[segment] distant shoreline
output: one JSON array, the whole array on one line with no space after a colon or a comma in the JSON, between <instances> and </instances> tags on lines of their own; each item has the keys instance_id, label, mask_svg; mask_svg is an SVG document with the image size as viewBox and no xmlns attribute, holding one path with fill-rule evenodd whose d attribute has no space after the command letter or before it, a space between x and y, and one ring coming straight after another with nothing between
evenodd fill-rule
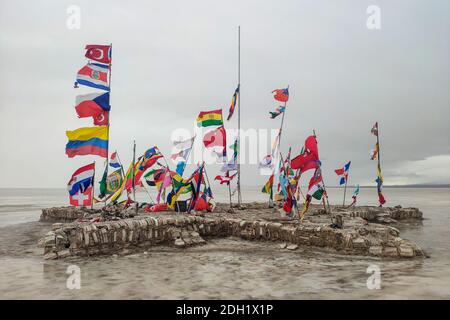
<instances>
[{"instance_id":1,"label":"distant shoreline","mask_svg":"<svg viewBox=\"0 0 450 320\"><path fill-rule=\"evenodd\" d=\"M413 185L384 185L383 188L417 188L428 189L437 188L441 189L450 188L450 184L435 185L419 184L415 184ZM39 190L67 190L63 187L59 188L51 187L0 187L0 190L9 190L13 189L22 190L28 189ZM260 185L243 185L242 188L256 188L261 187ZM360 188L376 188L376 186L366 186L360 185ZM342 188L345 186L325 186L328 188ZM355 188L355 185L347 185L347 188ZM308 187L302 185L302 189Z\"/></svg>"}]
</instances>

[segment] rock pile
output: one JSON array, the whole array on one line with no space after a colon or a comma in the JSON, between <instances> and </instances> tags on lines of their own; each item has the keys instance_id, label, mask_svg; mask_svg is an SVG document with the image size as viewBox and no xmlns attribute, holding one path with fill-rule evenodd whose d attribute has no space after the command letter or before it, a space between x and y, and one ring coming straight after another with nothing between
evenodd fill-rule
<instances>
[{"instance_id":1,"label":"rock pile","mask_svg":"<svg viewBox=\"0 0 450 320\"><path fill-rule=\"evenodd\" d=\"M74 255L83 256L102 254L113 254L126 249L137 249L162 244L183 248L187 246L206 243L204 239L212 237L224 237L233 236L248 240L265 241L277 241L285 243L289 246L310 246L334 249L342 254L397 258L410 258L425 255L415 243L399 238L399 232L396 228L375 224L366 225L362 223L362 219L357 218L342 229L333 228L326 224L307 221L286 221L274 222L261 219L246 219L220 216L208 217L184 214L177 215L143 216L115 221L108 221L95 223L83 222L77 222L66 224L53 224L53 230L49 232L41 239L40 244L44 249L45 259L56 259Z\"/></svg>"}]
</instances>

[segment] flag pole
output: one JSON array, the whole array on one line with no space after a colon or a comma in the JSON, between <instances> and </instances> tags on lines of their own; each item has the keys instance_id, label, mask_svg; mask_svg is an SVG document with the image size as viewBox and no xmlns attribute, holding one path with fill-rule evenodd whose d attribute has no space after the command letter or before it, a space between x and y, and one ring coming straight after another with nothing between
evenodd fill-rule
<instances>
[{"instance_id":1,"label":"flag pole","mask_svg":"<svg viewBox=\"0 0 450 320\"><path fill-rule=\"evenodd\" d=\"M138 212L138 207L136 202L135 191L135 163L136 145L135 140L133 140L133 156L132 173L132 184L133 196L133 200L135 204L135 209L137 215Z\"/></svg>"},{"instance_id":2,"label":"flag pole","mask_svg":"<svg viewBox=\"0 0 450 320\"><path fill-rule=\"evenodd\" d=\"M328 195L326 191L326 186L324 181L324 177L322 173L321 164L320 164L319 168L322 179L322 185L323 183L324 190L326 201L328 208L330 215L331 213L331 209L328 198ZM326 213L328 213L325 204L325 200L323 200L324 208ZM314 129L313 132L314 136L317 139L316 133Z\"/></svg>"},{"instance_id":3,"label":"flag pole","mask_svg":"<svg viewBox=\"0 0 450 320\"><path fill-rule=\"evenodd\" d=\"M348 174L346 178L345 176L346 181L345 182L344 190L343 203L343 207L345 207L346 192L348 179Z\"/></svg>"},{"instance_id":4,"label":"flag pole","mask_svg":"<svg viewBox=\"0 0 450 320\"><path fill-rule=\"evenodd\" d=\"M284 122L285 115L286 111L287 101L285 101L284 104L284 109L281 122L279 133L279 137L278 146L280 153L281 151L281 138L282 130ZM287 87L288 91L289 89L289 84Z\"/></svg>"},{"instance_id":5,"label":"flag pole","mask_svg":"<svg viewBox=\"0 0 450 320\"><path fill-rule=\"evenodd\" d=\"M378 162L378 170L380 177L378 177L380 180L380 191L381 189L382 183L381 178L382 180L381 166L380 145L379 138L380 132L379 127L379 123L377 120L377 136L378 154L378 158L377 156ZM382 205L380 202L380 207L382 207ZM379 195L378 196L379 198Z\"/></svg>"},{"instance_id":6,"label":"flag pole","mask_svg":"<svg viewBox=\"0 0 450 320\"><path fill-rule=\"evenodd\" d=\"M191 147L187 155L183 166L183 172L182 170L183 174L185 169L189 158L195 142L196 136L195 134L194 137L194 138L192 142Z\"/></svg>"},{"instance_id":7,"label":"flag pole","mask_svg":"<svg viewBox=\"0 0 450 320\"><path fill-rule=\"evenodd\" d=\"M239 156L238 163L238 177L237 181L238 195L238 206L240 207L242 203L241 186L241 180L240 182L241 174L240 168L241 150L240 151L241 143L241 130L240 125L241 97L241 93L240 72L240 26L238 26L238 86L239 90L238 95L238 142L239 149L238 152Z\"/></svg>"},{"instance_id":8,"label":"flag pole","mask_svg":"<svg viewBox=\"0 0 450 320\"><path fill-rule=\"evenodd\" d=\"M94 162L94 171L92 183L91 201L91 210L93 210L94 196L94 189L95 183L94 185L95 175L95 160Z\"/></svg>"},{"instance_id":9,"label":"flag pole","mask_svg":"<svg viewBox=\"0 0 450 320\"><path fill-rule=\"evenodd\" d=\"M106 163L106 176L108 176L109 162L109 145L110 121L110 111L109 109L108 114L107 130L108 138L107 152ZM112 54L111 55L109 66L109 76L108 74L109 80L109 104L110 106L111 94L111 84L112 64ZM107 198L105 196L104 207L105 208L106 206ZM110 43L110 46L111 54L112 52L112 43Z\"/></svg>"},{"instance_id":10,"label":"flag pole","mask_svg":"<svg viewBox=\"0 0 450 320\"><path fill-rule=\"evenodd\" d=\"M230 205L230 209L232 209L232 202L231 187L231 182L232 181L228 182L229 198Z\"/></svg>"}]
</instances>

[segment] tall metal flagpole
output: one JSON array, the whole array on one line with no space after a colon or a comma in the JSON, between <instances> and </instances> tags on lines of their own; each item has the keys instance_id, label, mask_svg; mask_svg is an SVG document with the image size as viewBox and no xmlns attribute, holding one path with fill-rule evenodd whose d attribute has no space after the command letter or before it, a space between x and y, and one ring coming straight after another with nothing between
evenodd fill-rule
<instances>
[{"instance_id":1,"label":"tall metal flagpole","mask_svg":"<svg viewBox=\"0 0 450 320\"><path fill-rule=\"evenodd\" d=\"M382 183L381 178L382 180L381 167L380 147L379 136L380 131L379 128L379 124L377 120L377 136L378 154L378 158L377 156L378 162L378 167L379 177L377 177L380 181L380 191L381 189ZM382 202L381 204L379 200L380 206L381 208L382 206ZM379 194L378 197L380 197Z\"/></svg>"},{"instance_id":2,"label":"tall metal flagpole","mask_svg":"<svg viewBox=\"0 0 450 320\"><path fill-rule=\"evenodd\" d=\"M110 129L110 111L109 109L108 114L107 128L108 136L107 154L106 161L106 177L108 176L109 162L109 155ZM111 94L111 84L112 64L112 43L110 43L110 48L111 56L109 66L109 104L110 106ZM104 207L106 207L106 204L107 200L105 196Z\"/></svg>"},{"instance_id":3,"label":"tall metal flagpole","mask_svg":"<svg viewBox=\"0 0 450 320\"><path fill-rule=\"evenodd\" d=\"M240 122L241 100L241 93L240 72L240 26L238 26L238 86L239 90L238 95L238 149L238 177L237 181L238 195L238 206L240 207L242 202L241 187L240 161L241 157L241 133Z\"/></svg>"},{"instance_id":4,"label":"tall metal flagpole","mask_svg":"<svg viewBox=\"0 0 450 320\"><path fill-rule=\"evenodd\" d=\"M91 199L91 210L93 210L94 198L94 189L95 183L94 185L95 175L95 160L94 163L94 170L92 182L92 186Z\"/></svg>"},{"instance_id":5,"label":"tall metal flagpole","mask_svg":"<svg viewBox=\"0 0 450 320\"><path fill-rule=\"evenodd\" d=\"M281 147L280 149L281 141L281 135L284 122L284 119L286 111L287 101L284 104L284 109L282 117L281 125L280 126L279 135L278 148L281 153ZM289 89L289 84L287 87L288 91Z\"/></svg>"},{"instance_id":6,"label":"tall metal flagpole","mask_svg":"<svg viewBox=\"0 0 450 320\"><path fill-rule=\"evenodd\" d=\"M347 176L345 178L344 194L343 199L343 207L345 207L346 192L348 179L348 173Z\"/></svg>"},{"instance_id":7,"label":"tall metal flagpole","mask_svg":"<svg viewBox=\"0 0 450 320\"><path fill-rule=\"evenodd\" d=\"M287 101L285 101L284 104L284 109L280 126L278 137L278 152L281 156L281 147L280 149L281 143L281 137L283 125L284 123L284 119L286 111ZM279 172L279 167L275 166L277 167L274 167L274 171L276 168ZM288 91L289 89L289 84L287 87ZM280 161L277 161L277 166L279 162ZM279 173L275 173L278 175L279 175ZM273 183L272 185L272 190L273 188ZM283 165L284 167L284 162Z\"/></svg>"},{"instance_id":8,"label":"tall metal flagpole","mask_svg":"<svg viewBox=\"0 0 450 320\"><path fill-rule=\"evenodd\" d=\"M322 185L323 183L325 197L328 208L328 209L330 212L331 215L331 208L329 203L328 196L326 189L325 183L324 181L324 177L322 173L321 165L320 164L319 168L322 179ZM313 132L313 133L317 140L317 138L316 133L314 129ZM325 205L325 201L323 201L324 206L325 210L326 211L327 211Z\"/></svg>"},{"instance_id":9,"label":"tall metal flagpole","mask_svg":"<svg viewBox=\"0 0 450 320\"><path fill-rule=\"evenodd\" d=\"M138 211L138 206L136 202L135 191L135 162L136 146L135 139L133 142L133 155L132 172L132 182L133 196L133 200L135 204L135 208L137 214Z\"/></svg>"}]
</instances>

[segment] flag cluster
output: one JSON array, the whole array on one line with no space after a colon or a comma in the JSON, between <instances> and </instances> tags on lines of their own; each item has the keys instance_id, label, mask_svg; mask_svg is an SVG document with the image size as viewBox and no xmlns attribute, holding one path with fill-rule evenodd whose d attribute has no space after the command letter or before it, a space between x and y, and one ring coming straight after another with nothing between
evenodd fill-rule
<instances>
[{"instance_id":1,"label":"flag cluster","mask_svg":"<svg viewBox=\"0 0 450 320\"><path fill-rule=\"evenodd\" d=\"M101 157L108 158L109 129L109 113L110 109L109 96L109 78L111 63L111 45L87 45L85 48L85 56L88 60L87 64L80 69L77 73L76 80L74 87L79 89L79 85L102 90L104 92L96 92L77 96L75 102L75 111L79 118L92 117L94 127L84 127L74 130L66 131L68 141L66 145L66 153L69 158L86 155L96 155ZM95 163L77 169L68 184L70 201L70 204L76 206L87 206L93 204L93 188L95 169ZM104 176L100 184L100 197L104 197L109 192L111 194L120 182L117 173L112 173L109 177L106 170ZM81 185L79 180L88 174L89 178L83 178Z\"/></svg>"}]
</instances>

